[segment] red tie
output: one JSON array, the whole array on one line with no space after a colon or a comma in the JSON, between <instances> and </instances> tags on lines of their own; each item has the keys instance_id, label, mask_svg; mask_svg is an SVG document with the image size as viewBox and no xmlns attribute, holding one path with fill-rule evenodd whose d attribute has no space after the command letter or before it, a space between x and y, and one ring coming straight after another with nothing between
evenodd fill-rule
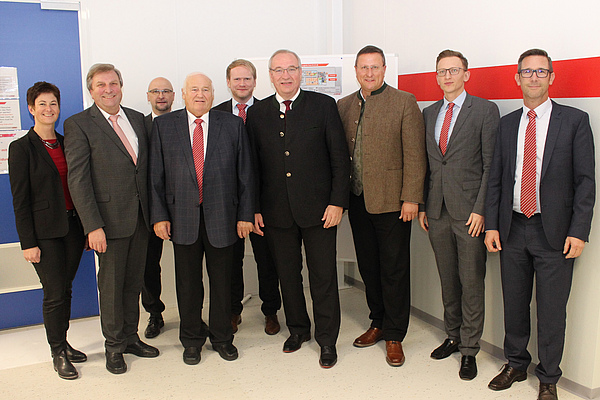
<instances>
[{"instance_id":1,"label":"red tie","mask_svg":"<svg viewBox=\"0 0 600 400\"><path fill-rule=\"evenodd\" d=\"M529 219L535 212L537 207L536 202L536 159L537 155L536 144L536 111L530 110L527 115L529 119L525 135L523 162L523 167L521 181L521 188L520 209Z\"/></svg>"},{"instance_id":2,"label":"red tie","mask_svg":"<svg viewBox=\"0 0 600 400\"><path fill-rule=\"evenodd\" d=\"M193 140L192 149L199 191L199 203L201 204L203 201L203 179L204 157L204 137L202 125L203 120L199 118L195 120L196 126L193 133Z\"/></svg>"},{"instance_id":3,"label":"red tie","mask_svg":"<svg viewBox=\"0 0 600 400\"><path fill-rule=\"evenodd\" d=\"M112 122L113 128L122 142L132 159L135 165L137 162L137 157L131 145L124 132L117 122L119 115L110 115L108 119Z\"/></svg>"},{"instance_id":4,"label":"red tie","mask_svg":"<svg viewBox=\"0 0 600 400\"><path fill-rule=\"evenodd\" d=\"M449 103L448 108L446 112L442 127L439 140L439 145L442 155L445 155L447 148L449 131L452 119L454 103Z\"/></svg>"},{"instance_id":5,"label":"red tie","mask_svg":"<svg viewBox=\"0 0 600 400\"><path fill-rule=\"evenodd\" d=\"M245 125L247 115L245 110L247 106L246 104L237 103L237 107L239 111L238 116L243 119Z\"/></svg>"},{"instance_id":6,"label":"red tie","mask_svg":"<svg viewBox=\"0 0 600 400\"><path fill-rule=\"evenodd\" d=\"M284 106L285 104L286 110L285 108L285 113L291 109L291 107L292 101L290 100L286 100L284 101L283 102Z\"/></svg>"}]
</instances>

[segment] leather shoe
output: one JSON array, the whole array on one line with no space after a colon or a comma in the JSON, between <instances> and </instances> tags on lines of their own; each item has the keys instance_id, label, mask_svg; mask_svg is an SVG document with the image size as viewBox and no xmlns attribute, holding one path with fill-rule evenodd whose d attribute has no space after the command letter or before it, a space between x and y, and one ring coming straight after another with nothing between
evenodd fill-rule
<instances>
[{"instance_id":1,"label":"leather shoe","mask_svg":"<svg viewBox=\"0 0 600 400\"><path fill-rule=\"evenodd\" d=\"M306 333L304 334L291 334L288 339L284 343L283 352L287 353L291 353L296 351L301 348L302 343L309 341L311 337L310 333Z\"/></svg>"},{"instance_id":2,"label":"leather shoe","mask_svg":"<svg viewBox=\"0 0 600 400\"><path fill-rule=\"evenodd\" d=\"M236 360L238 357L238 351L236 347L230 342L224 343L212 344L213 349L218 352L221 357L225 360L230 361Z\"/></svg>"},{"instance_id":3,"label":"leather shoe","mask_svg":"<svg viewBox=\"0 0 600 400\"><path fill-rule=\"evenodd\" d=\"M502 371L497 376L492 379L488 385L489 388L496 391L503 390L510 388L514 382L518 382L523 381L527 379L527 372L518 370L512 367L507 364L505 364Z\"/></svg>"},{"instance_id":4,"label":"leather shoe","mask_svg":"<svg viewBox=\"0 0 600 400\"><path fill-rule=\"evenodd\" d=\"M54 369L58 374L59 378L70 380L78 378L78 372L69 360L65 350L62 350L58 353L53 355L53 365Z\"/></svg>"},{"instance_id":5,"label":"leather shoe","mask_svg":"<svg viewBox=\"0 0 600 400\"><path fill-rule=\"evenodd\" d=\"M277 315L275 314L273 315L269 315L265 316L265 333L269 335L274 335L280 332L280 326Z\"/></svg>"},{"instance_id":6,"label":"leather shoe","mask_svg":"<svg viewBox=\"0 0 600 400\"><path fill-rule=\"evenodd\" d=\"M73 363L79 363L87 361L87 357L85 353L82 352L71 347L71 345L67 342L66 346L66 350L65 350L68 360Z\"/></svg>"},{"instance_id":7,"label":"leather shoe","mask_svg":"<svg viewBox=\"0 0 600 400\"><path fill-rule=\"evenodd\" d=\"M459 377L463 380L470 380L474 379L477 375L477 369L476 360L475 356L471 356L463 355L461 359L461 364L459 372Z\"/></svg>"},{"instance_id":8,"label":"leather shoe","mask_svg":"<svg viewBox=\"0 0 600 400\"><path fill-rule=\"evenodd\" d=\"M114 374L121 374L127 372L127 366L125 362L123 357L123 353L121 353L106 351L105 355L106 357L106 367L108 371Z\"/></svg>"},{"instance_id":9,"label":"leather shoe","mask_svg":"<svg viewBox=\"0 0 600 400\"><path fill-rule=\"evenodd\" d=\"M355 340L353 343L354 346L360 348L364 347L368 347L374 345L379 341L383 339L383 332L380 328L370 327L368 330L357 338Z\"/></svg>"},{"instance_id":10,"label":"leather shoe","mask_svg":"<svg viewBox=\"0 0 600 400\"><path fill-rule=\"evenodd\" d=\"M148 320L148 324L143 335L147 338L154 338L158 336L161 332L161 330L164 326L164 320L161 314L156 315L151 315Z\"/></svg>"},{"instance_id":11,"label":"leather shoe","mask_svg":"<svg viewBox=\"0 0 600 400\"><path fill-rule=\"evenodd\" d=\"M190 347L186 347L183 353L183 360L185 364L191 365L195 365L199 363L201 358L201 349L197 347L192 346Z\"/></svg>"},{"instance_id":12,"label":"leather shoe","mask_svg":"<svg viewBox=\"0 0 600 400\"><path fill-rule=\"evenodd\" d=\"M452 354L459 351L459 346L460 342L449 338L447 338L444 342L431 353L431 358L440 360L448 357Z\"/></svg>"},{"instance_id":13,"label":"leather shoe","mask_svg":"<svg viewBox=\"0 0 600 400\"><path fill-rule=\"evenodd\" d=\"M386 359L387 363L391 366L398 367L403 365L405 361L405 356L403 352L402 345L400 341L386 341L386 353L387 351Z\"/></svg>"},{"instance_id":14,"label":"leather shoe","mask_svg":"<svg viewBox=\"0 0 600 400\"><path fill-rule=\"evenodd\" d=\"M159 356L159 350L156 348L145 343L140 340L136 342L128 345L123 353L129 354L133 354L139 357L151 358Z\"/></svg>"},{"instance_id":15,"label":"leather shoe","mask_svg":"<svg viewBox=\"0 0 600 400\"><path fill-rule=\"evenodd\" d=\"M558 400L556 384L541 383L540 381L539 387L539 391L538 400Z\"/></svg>"},{"instance_id":16,"label":"leather shoe","mask_svg":"<svg viewBox=\"0 0 600 400\"><path fill-rule=\"evenodd\" d=\"M319 363L321 367L326 369L332 367L336 364L337 360L337 355L335 346L322 346L320 356Z\"/></svg>"},{"instance_id":17,"label":"leather shoe","mask_svg":"<svg viewBox=\"0 0 600 400\"><path fill-rule=\"evenodd\" d=\"M242 321L241 314L232 314L231 317L231 322L232 328L234 335L238 330L238 325L241 324Z\"/></svg>"}]
</instances>

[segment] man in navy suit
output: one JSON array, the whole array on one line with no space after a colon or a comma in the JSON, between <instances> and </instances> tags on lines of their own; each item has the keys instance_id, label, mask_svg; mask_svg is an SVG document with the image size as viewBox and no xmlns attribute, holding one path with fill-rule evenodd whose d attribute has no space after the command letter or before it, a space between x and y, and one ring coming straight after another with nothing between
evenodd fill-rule
<instances>
[{"instance_id":1,"label":"man in navy suit","mask_svg":"<svg viewBox=\"0 0 600 400\"><path fill-rule=\"evenodd\" d=\"M252 231L254 215L254 184L250 150L243 121L229 113L211 110L214 95L212 81L201 73L192 73L186 78L182 91L185 108L156 118L151 136L150 175L151 221L158 237L172 240L174 244L177 298L180 317L180 339L184 348L183 359L186 364L197 364L200 360L201 348L209 335L214 349L226 360L235 360L239 355L232 343L233 335L230 320L231 300L230 291L235 242L240 238L245 238ZM204 294L202 279L202 258L206 256L210 287L209 329L203 321L201 314Z\"/></svg>"},{"instance_id":2,"label":"man in navy suit","mask_svg":"<svg viewBox=\"0 0 600 400\"><path fill-rule=\"evenodd\" d=\"M485 216L487 229L485 243L490 252L500 252L501 272L504 303L505 334L504 349L508 362L500 373L488 385L491 390L507 390L514 382L526 380L531 357L527 349L530 333L530 307L534 274L536 287L539 365L534 369L539 381L539 400L557 400L556 384L562 374L559 366L563 352L566 321L566 307L572 280L574 259L580 255L589 236L595 196L595 162L593 137L587 113L577 109L555 103L549 99L548 90L555 78L550 57L544 50L533 49L525 52L520 56L515 78L523 93L524 106L502 118L489 177Z\"/></svg>"}]
</instances>

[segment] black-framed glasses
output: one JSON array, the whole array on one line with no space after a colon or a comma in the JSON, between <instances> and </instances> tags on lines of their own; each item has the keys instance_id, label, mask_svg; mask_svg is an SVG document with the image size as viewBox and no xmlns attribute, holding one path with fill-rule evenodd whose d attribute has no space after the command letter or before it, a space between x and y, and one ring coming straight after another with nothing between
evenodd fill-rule
<instances>
[{"instance_id":1,"label":"black-framed glasses","mask_svg":"<svg viewBox=\"0 0 600 400\"><path fill-rule=\"evenodd\" d=\"M541 68L537 69L523 69L518 72L521 77L526 78L531 78L535 72L538 78L544 78L548 77L551 72L553 72L548 69Z\"/></svg>"},{"instance_id":2,"label":"black-framed glasses","mask_svg":"<svg viewBox=\"0 0 600 400\"><path fill-rule=\"evenodd\" d=\"M167 95L173 93L173 90L169 89L165 89L161 90L157 89L153 89L148 91L148 93L150 93L154 95L158 95L160 94Z\"/></svg>"},{"instance_id":3,"label":"black-framed glasses","mask_svg":"<svg viewBox=\"0 0 600 400\"><path fill-rule=\"evenodd\" d=\"M291 66L287 68L282 68L270 69L275 75L280 76L286 71L291 75L295 73L299 68L300 67L295 66Z\"/></svg>"},{"instance_id":4,"label":"black-framed glasses","mask_svg":"<svg viewBox=\"0 0 600 400\"><path fill-rule=\"evenodd\" d=\"M452 75L457 75L461 70L465 70L463 68L455 67L451 68L444 68L436 70L436 72L437 76L442 77L444 77L448 72Z\"/></svg>"}]
</instances>

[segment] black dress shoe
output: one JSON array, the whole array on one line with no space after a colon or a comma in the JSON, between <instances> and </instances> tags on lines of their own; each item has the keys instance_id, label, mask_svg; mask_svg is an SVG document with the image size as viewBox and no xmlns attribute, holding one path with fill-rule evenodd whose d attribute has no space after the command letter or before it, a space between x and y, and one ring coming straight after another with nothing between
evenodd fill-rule
<instances>
[{"instance_id":1,"label":"black dress shoe","mask_svg":"<svg viewBox=\"0 0 600 400\"><path fill-rule=\"evenodd\" d=\"M199 363L201 358L201 350L200 348L191 346L184 349L183 358L184 363L188 364L189 365L195 365Z\"/></svg>"},{"instance_id":2,"label":"black dress shoe","mask_svg":"<svg viewBox=\"0 0 600 400\"><path fill-rule=\"evenodd\" d=\"M151 358L159 356L159 350L156 348L145 343L140 340L136 342L128 345L123 353L129 354L133 354L139 357Z\"/></svg>"},{"instance_id":3,"label":"black dress shoe","mask_svg":"<svg viewBox=\"0 0 600 400\"><path fill-rule=\"evenodd\" d=\"M288 353L295 352L301 348L302 343L309 341L311 337L310 333L303 334L291 334L288 339L284 343L283 352Z\"/></svg>"},{"instance_id":4,"label":"black dress shoe","mask_svg":"<svg viewBox=\"0 0 600 400\"><path fill-rule=\"evenodd\" d=\"M218 352L221 357L222 358L228 361L232 361L238 359L238 351L236 347L231 343L227 342L228 343L220 343L212 345L213 349Z\"/></svg>"},{"instance_id":5,"label":"black dress shoe","mask_svg":"<svg viewBox=\"0 0 600 400\"><path fill-rule=\"evenodd\" d=\"M108 371L114 374L121 374L127 372L127 366L124 360L122 353L106 351L105 355L106 357L106 367Z\"/></svg>"},{"instance_id":6,"label":"black dress shoe","mask_svg":"<svg viewBox=\"0 0 600 400\"><path fill-rule=\"evenodd\" d=\"M82 352L71 347L71 346L67 341L66 354L68 359L73 363L79 363L87 361L87 357L85 353Z\"/></svg>"},{"instance_id":7,"label":"black dress shoe","mask_svg":"<svg viewBox=\"0 0 600 400\"><path fill-rule=\"evenodd\" d=\"M151 315L148 321L147 329L146 327L144 334L146 338L154 338L158 336L161 332L161 328L164 327L164 321L162 315Z\"/></svg>"},{"instance_id":8,"label":"black dress shoe","mask_svg":"<svg viewBox=\"0 0 600 400\"><path fill-rule=\"evenodd\" d=\"M540 381L539 387L539 391L538 400L558 400L556 384L542 383Z\"/></svg>"},{"instance_id":9,"label":"black dress shoe","mask_svg":"<svg viewBox=\"0 0 600 400\"><path fill-rule=\"evenodd\" d=\"M527 379L527 372L518 370L512 367L505 363L502 372L492 379L488 385L489 388L496 391L503 390L510 388L514 382L518 382L523 381Z\"/></svg>"},{"instance_id":10,"label":"black dress shoe","mask_svg":"<svg viewBox=\"0 0 600 400\"><path fill-rule=\"evenodd\" d=\"M461 364L459 372L459 377L464 380L470 380L474 379L477 375L477 369L476 360L475 356L469 356L463 355L461 359Z\"/></svg>"},{"instance_id":11,"label":"black dress shoe","mask_svg":"<svg viewBox=\"0 0 600 400\"><path fill-rule=\"evenodd\" d=\"M319 362L320 366L327 369L332 367L336 364L337 360L337 355L335 346L321 346L321 352Z\"/></svg>"},{"instance_id":12,"label":"black dress shoe","mask_svg":"<svg viewBox=\"0 0 600 400\"><path fill-rule=\"evenodd\" d=\"M69 360L65 350L62 350L58 353L53 355L53 366L59 377L65 379L70 380L78 378L78 372Z\"/></svg>"},{"instance_id":13,"label":"black dress shoe","mask_svg":"<svg viewBox=\"0 0 600 400\"><path fill-rule=\"evenodd\" d=\"M460 342L459 341L447 338L442 344L431 353L431 358L440 360L448 357L452 354L459 351L459 346Z\"/></svg>"}]
</instances>

